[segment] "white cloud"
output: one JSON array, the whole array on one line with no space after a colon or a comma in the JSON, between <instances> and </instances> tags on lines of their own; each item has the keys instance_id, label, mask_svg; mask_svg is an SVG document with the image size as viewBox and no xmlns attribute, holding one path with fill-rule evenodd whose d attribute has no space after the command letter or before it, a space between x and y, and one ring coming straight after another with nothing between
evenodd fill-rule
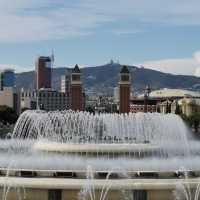
<instances>
[{"instance_id":1,"label":"white cloud","mask_svg":"<svg viewBox=\"0 0 200 200\"><path fill-rule=\"evenodd\" d=\"M166 59L150 61L147 61L142 64L142 66L155 70L157 70L168 73L186 75L192 75L199 76L200 78L200 52L195 52L191 58L180 58Z\"/></svg>"},{"instance_id":2,"label":"white cloud","mask_svg":"<svg viewBox=\"0 0 200 200\"><path fill-rule=\"evenodd\" d=\"M194 75L198 77L200 77L200 67L197 67L195 71L195 74Z\"/></svg>"},{"instance_id":3,"label":"white cloud","mask_svg":"<svg viewBox=\"0 0 200 200\"><path fill-rule=\"evenodd\" d=\"M0 42L11 42L34 41L58 39L74 36L87 35L95 32L97 27L102 26L106 23L110 23L125 24L118 21L124 22L128 21L132 24L139 24L138 27L124 25L124 27L115 27L114 30L110 25L105 27L112 32L115 30L117 34L132 34L139 31L141 26L149 23L153 23L157 25L161 25L165 24L170 25L200 25L200 0L170 0L166 1L156 0L149 1L145 0L100 0L78 0L74 1L58 0L54 1L48 0L0 0Z\"/></svg>"},{"instance_id":4,"label":"white cloud","mask_svg":"<svg viewBox=\"0 0 200 200\"><path fill-rule=\"evenodd\" d=\"M137 29L139 30L135 29L134 30L128 29L116 29L112 31L114 34L119 35L124 35L137 34L142 32L142 30Z\"/></svg>"},{"instance_id":5,"label":"white cloud","mask_svg":"<svg viewBox=\"0 0 200 200\"><path fill-rule=\"evenodd\" d=\"M33 70L33 67L22 67L17 65L11 64L0 64L0 71L1 71L5 69L12 69L17 73L25 72Z\"/></svg>"}]
</instances>

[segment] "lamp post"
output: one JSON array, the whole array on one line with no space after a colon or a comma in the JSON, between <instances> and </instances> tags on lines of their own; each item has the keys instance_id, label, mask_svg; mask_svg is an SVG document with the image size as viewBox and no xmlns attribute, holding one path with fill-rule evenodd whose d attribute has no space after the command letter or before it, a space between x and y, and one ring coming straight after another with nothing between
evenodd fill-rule
<instances>
[{"instance_id":1,"label":"lamp post","mask_svg":"<svg viewBox=\"0 0 200 200\"><path fill-rule=\"evenodd\" d=\"M148 101L149 95L151 91L151 89L149 85L147 85L145 89L144 98L144 112L147 113L148 111Z\"/></svg>"}]
</instances>

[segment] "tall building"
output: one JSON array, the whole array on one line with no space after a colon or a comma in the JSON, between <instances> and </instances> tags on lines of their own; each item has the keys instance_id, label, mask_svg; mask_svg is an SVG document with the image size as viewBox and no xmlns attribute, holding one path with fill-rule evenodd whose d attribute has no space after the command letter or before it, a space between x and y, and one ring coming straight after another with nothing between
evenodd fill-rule
<instances>
[{"instance_id":1,"label":"tall building","mask_svg":"<svg viewBox=\"0 0 200 200\"><path fill-rule=\"evenodd\" d=\"M38 90L42 88L51 88L52 71L52 62L53 62L51 58L49 57L47 57L41 56L37 58L36 65L36 89Z\"/></svg>"},{"instance_id":2,"label":"tall building","mask_svg":"<svg viewBox=\"0 0 200 200\"><path fill-rule=\"evenodd\" d=\"M71 69L67 69L65 75L61 76L61 93L64 93L67 99L67 108L69 109L71 105Z\"/></svg>"},{"instance_id":3,"label":"tall building","mask_svg":"<svg viewBox=\"0 0 200 200\"><path fill-rule=\"evenodd\" d=\"M127 66L123 66L120 72L119 90L119 112L122 113L129 113L130 111L130 74Z\"/></svg>"},{"instance_id":4,"label":"tall building","mask_svg":"<svg viewBox=\"0 0 200 200\"><path fill-rule=\"evenodd\" d=\"M83 98L82 87L81 76L81 72L77 64L72 71L71 76L71 109L75 111L79 111L83 110Z\"/></svg>"},{"instance_id":5,"label":"tall building","mask_svg":"<svg viewBox=\"0 0 200 200\"><path fill-rule=\"evenodd\" d=\"M114 95L113 93L114 98L114 102L117 103L119 103L119 87L115 87L114 90Z\"/></svg>"},{"instance_id":6,"label":"tall building","mask_svg":"<svg viewBox=\"0 0 200 200\"><path fill-rule=\"evenodd\" d=\"M6 69L0 72L0 90L3 90L5 88L13 88L15 85L15 74L13 69Z\"/></svg>"},{"instance_id":7,"label":"tall building","mask_svg":"<svg viewBox=\"0 0 200 200\"><path fill-rule=\"evenodd\" d=\"M61 78L61 92L66 93L70 93L71 79L71 69L67 69L65 75L62 75Z\"/></svg>"}]
</instances>

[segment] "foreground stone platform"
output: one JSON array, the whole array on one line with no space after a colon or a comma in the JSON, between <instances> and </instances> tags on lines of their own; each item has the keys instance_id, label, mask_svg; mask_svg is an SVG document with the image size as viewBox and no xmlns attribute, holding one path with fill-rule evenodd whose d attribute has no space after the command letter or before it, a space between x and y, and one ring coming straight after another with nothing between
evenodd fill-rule
<instances>
[{"instance_id":1,"label":"foreground stone platform","mask_svg":"<svg viewBox=\"0 0 200 200\"><path fill-rule=\"evenodd\" d=\"M177 183L180 183L188 185L192 188L195 188L200 182L199 178L191 178L187 180L183 179L111 179L107 180L97 179L91 180L91 182L94 188L98 190L103 188L105 185L109 186L111 190L147 190L170 190L175 189ZM32 178L12 177L0 177L0 186L3 187L5 186L18 187L37 189L73 189L80 189L87 183L86 179L59 178Z\"/></svg>"},{"instance_id":2,"label":"foreground stone platform","mask_svg":"<svg viewBox=\"0 0 200 200\"><path fill-rule=\"evenodd\" d=\"M0 196L6 195L6 200L19 200L19 196L21 199L34 200L48 200L52 199L52 195L57 200L79 200L80 192L83 187L89 183L84 179L57 178L33 178L11 177L0 177ZM134 200L154 200L174 200L174 191L178 183L180 182L190 187L191 190L195 190L199 182L199 178L191 178L187 180L181 179L126 179L104 180L96 179L91 181L91 187L94 192L96 197L95 200L101 199L100 198L103 187L110 188L107 196L106 200L126 200L125 196L129 196L129 199Z\"/></svg>"}]
</instances>

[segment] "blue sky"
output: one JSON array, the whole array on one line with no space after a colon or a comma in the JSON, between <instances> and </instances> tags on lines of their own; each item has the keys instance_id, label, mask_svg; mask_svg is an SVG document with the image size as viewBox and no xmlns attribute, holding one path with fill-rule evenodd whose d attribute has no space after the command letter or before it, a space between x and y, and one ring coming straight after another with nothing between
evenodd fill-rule
<instances>
[{"instance_id":1,"label":"blue sky","mask_svg":"<svg viewBox=\"0 0 200 200\"><path fill-rule=\"evenodd\" d=\"M89 66L100 65L106 63L111 59L118 60L123 64L131 64L140 65L157 70L179 74L200 75L200 0L134 0L14 0L0 0L0 68L13 67L18 71L26 71L34 68L34 64L35 60L38 55L50 55L53 48L55 55L55 66L71 66L77 63L83 66Z\"/></svg>"}]
</instances>

